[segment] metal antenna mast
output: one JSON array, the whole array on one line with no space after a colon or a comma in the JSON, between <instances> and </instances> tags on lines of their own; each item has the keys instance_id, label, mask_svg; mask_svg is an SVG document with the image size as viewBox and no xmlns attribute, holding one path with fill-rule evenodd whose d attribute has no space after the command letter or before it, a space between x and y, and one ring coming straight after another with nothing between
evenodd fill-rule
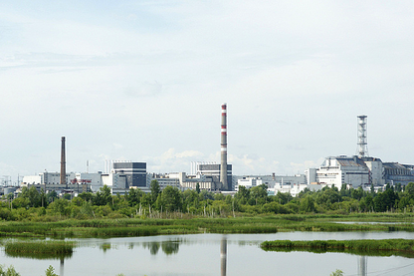
<instances>
[{"instance_id":1,"label":"metal antenna mast","mask_svg":"<svg viewBox=\"0 0 414 276\"><path fill-rule=\"evenodd\" d=\"M368 156L367 139L367 116L365 115L361 115L357 117L358 126L357 130L358 136L358 155L361 159Z\"/></svg>"}]
</instances>

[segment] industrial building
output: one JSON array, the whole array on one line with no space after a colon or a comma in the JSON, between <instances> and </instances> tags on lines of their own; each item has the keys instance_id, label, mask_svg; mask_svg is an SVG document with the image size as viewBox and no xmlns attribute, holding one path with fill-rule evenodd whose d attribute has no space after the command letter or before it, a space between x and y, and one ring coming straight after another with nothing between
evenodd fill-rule
<instances>
[{"instance_id":1,"label":"industrial building","mask_svg":"<svg viewBox=\"0 0 414 276\"><path fill-rule=\"evenodd\" d=\"M316 184L334 186L341 190L342 184L347 184L354 188L370 186L382 186L388 183L392 185L399 183L406 185L410 182L414 182L414 165L408 165L391 162L383 162L380 158L368 157L367 136L367 115L362 115L357 117L357 131L358 135L357 144L357 155L349 157L344 155L333 157L327 157L323 163L319 168L311 168L305 171L308 179L308 184Z\"/></svg>"},{"instance_id":2,"label":"industrial building","mask_svg":"<svg viewBox=\"0 0 414 276\"><path fill-rule=\"evenodd\" d=\"M170 186L180 188L180 179L182 179L182 174L185 174L183 173L172 173L166 174L168 173L163 174L149 173L147 179L147 187L151 187L150 186L151 181L156 180L157 180L160 188L162 191L165 187Z\"/></svg>"},{"instance_id":3,"label":"industrial building","mask_svg":"<svg viewBox=\"0 0 414 276\"><path fill-rule=\"evenodd\" d=\"M113 174L119 174L120 176L125 178L125 184L126 188L133 187L146 187L146 163L142 162L117 161L113 163Z\"/></svg>"},{"instance_id":4,"label":"industrial building","mask_svg":"<svg viewBox=\"0 0 414 276\"><path fill-rule=\"evenodd\" d=\"M214 191L214 190L232 190L232 165L226 163L227 170L226 171L227 177L225 178L228 188L224 189L222 179L223 179L222 172L221 168L222 164L217 164L210 162L195 162L192 170L191 177L189 175L188 179L200 179L200 181L207 181L213 183L210 189Z\"/></svg>"}]
</instances>

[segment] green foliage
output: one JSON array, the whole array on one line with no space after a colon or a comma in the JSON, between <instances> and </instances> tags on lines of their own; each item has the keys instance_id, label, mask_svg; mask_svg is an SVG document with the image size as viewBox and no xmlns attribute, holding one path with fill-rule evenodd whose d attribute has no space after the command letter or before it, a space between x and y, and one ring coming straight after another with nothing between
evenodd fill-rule
<instances>
[{"instance_id":1,"label":"green foliage","mask_svg":"<svg viewBox=\"0 0 414 276\"><path fill-rule=\"evenodd\" d=\"M330 252L346 252L366 255L367 254L379 255L383 252L388 252L387 255L392 254L414 256L414 240L398 239L385 239L383 240L332 240L294 241L284 240L266 241L261 244L261 247L266 250L274 250L278 251L278 248L284 248L307 251Z\"/></svg>"},{"instance_id":2,"label":"green foliage","mask_svg":"<svg viewBox=\"0 0 414 276\"><path fill-rule=\"evenodd\" d=\"M152 180L150 184L151 196L152 202L155 202L157 199L158 195L160 192L161 191L160 188L159 184L157 180Z\"/></svg>"},{"instance_id":3,"label":"green foliage","mask_svg":"<svg viewBox=\"0 0 414 276\"><path fill-rule=\"evenodd\" d=\"M46 276L60 276L53 271L55 271L53 267L53 266L50 265L48 268L47 270L46 268L45 274L46 272Z\"/></svg>"},{"instance_id":4,"label":"green foliage","mask_svg":"<svg viewBox=\"0 0 414 276\"><path fill-rule=\"evenodd\" d=\"M32 253L36 254L49 253L57 254L68 253L72 253L75 245L73 242L57 241L31 241L27 242L16 241L14 242L10 242L6 243L5 248L6 253L14 252L25 253Z\"/></svg>"},{"instance_id":5,"label":"green foliage","mask_svg":"<svg viewBox=\"0 0 414 276\"><path fill-rule=\"evenodd\" d=\"M20 276L20 274L16 272L16 271L12 265L9 267L8 268L2 265L0 265L0 276Z\"/></svg>"},{"instance_id":6,"label":"green foliage","mask_svg":"<svg viewBox=\"0 0 414 276\"><path fill-rule=\"evenodd\" d=\"M182 195L179 189L175 187L169 186L168 186L162 191L161 196L161 205L164 206L165 210L170 211L182 210Z\"/></svg>"},{"instance_id":7,"label":"green foliage","mask_svg":"<svg viewBox=\"0 0 414 276\"><path fill-rule=\"evenodd\" d=\"M100 188L92 198L94 205L104 205L112 203L112 199L111 192L110 188L108 186L104 185L104 186Z\"/></svg>"},{"instance_id":8,"label":"green foliage","mask_svg":"<svg viewBox=\"0 0 414 276\"><path fill-rule=\"evenodd\" d=\"M330 276L343 276L343 271L342 271L338 269L336 271L330 274Z\"/></svg>"},{"instance_id":9,"label":"green foliage","mask_svg":"<svg viewBox=\"0 0 414 276\"><path fill-rule=\"evenodd\" d=\"M315 209L315 204L314 199L310 196L306 196L305 198L301 200L300 209L301 211L306 212L315 212L316 208Z\"/></svg>"}]
</instances>

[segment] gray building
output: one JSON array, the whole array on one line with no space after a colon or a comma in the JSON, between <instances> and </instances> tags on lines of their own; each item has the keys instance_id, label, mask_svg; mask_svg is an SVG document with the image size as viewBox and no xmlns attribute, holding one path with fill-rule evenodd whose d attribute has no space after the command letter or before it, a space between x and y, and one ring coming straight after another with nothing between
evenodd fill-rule
<instances>
[{"instance_id":1,"label":"gray building","mask_svg":"<svg viewBox=\"0 0 414 276\"><path fill-rule=\"evenodd\" d=\"M130 187L146 187L146 180L147 176L146 167L146 162L113 162L113 173L118 174L120 177L125 178L125 184L127 189Z\"/></svg>"},{"instance_id":2,"label":"gray building","mask_svg":"<svg viewBox=\"0 0 414 276\"><path fill-rule=\"evenodd\" d=\"M223 189L218 185L220 182L220 173L221 165L219 164L213 164L197 163L196 165L196 169L195 174L198 175L211 176L214 183L217 183L216 187L220 187L219 189L221 190ZM227 183L232 183L232 166L231 164L227 164ZM231 186L233 185L229 185L229 189L233 188Z\"/></svg>"},{"instance_id":3,"label":"gray building","mask_svg":"<svg viewBox=\"0 0 414 276\"><path fill-rule=\"evenodd\" d=\"M414 165L406 165L395 162L386 162L382 164L383 166L383 173L385 181L385 183L395 184L400 183L403 185L407 185L410 182L414 182Z\"/></svg>"}]
</instances>

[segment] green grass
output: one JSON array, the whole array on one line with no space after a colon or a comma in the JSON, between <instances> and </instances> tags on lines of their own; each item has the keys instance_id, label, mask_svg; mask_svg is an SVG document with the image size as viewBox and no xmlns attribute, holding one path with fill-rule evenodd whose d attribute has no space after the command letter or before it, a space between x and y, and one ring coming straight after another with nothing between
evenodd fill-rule
<instances>
[{"instance_id":1,"label":"green grass","mask_svg":"<svg viewBox=\"0 0 414 276\"><path fill-rule=\"evenodd\" d=\"M329 240L299 241L282 240L270 241L266 241L261 244L261 248L268 251L307 251L319 253L328 252L343 252L367 255L367 253L374 254L377 256L392 255L402 255L414 257L414 240L398 239L385 239L381 240Z\"/></svg>"},{"instance_id":2,"label":"green grass","mask_svg":"<svg viewBox=\"0 0 414 276\"><path fill-rule=\"evenodd\" d=\"M132 218L114 219L66 220L55 222L0 222L0 237L45 237L62 238L101 237L144 236L168 234L211 233L274 233L284 231L414 231L414 225L406 223L393 225L379 224L345 224L335 223L335 221L363 221L406 222L414 219L413 214L385 214L320 215L265 215L224 218L202 218L180 219L146 219Z\"/></svg>"},{"instance_id":3,"label":"green grass","mask_svg":"<svg viewBox=\"0 0 414 276\"><path fill-rule=\"evenodd\" d=\"M72 253L75 245L75 242L56 241L12 241L6 243L4 247L6 253L20 253L43 254L63 254Z\"/></svg>"}]
</instances>

